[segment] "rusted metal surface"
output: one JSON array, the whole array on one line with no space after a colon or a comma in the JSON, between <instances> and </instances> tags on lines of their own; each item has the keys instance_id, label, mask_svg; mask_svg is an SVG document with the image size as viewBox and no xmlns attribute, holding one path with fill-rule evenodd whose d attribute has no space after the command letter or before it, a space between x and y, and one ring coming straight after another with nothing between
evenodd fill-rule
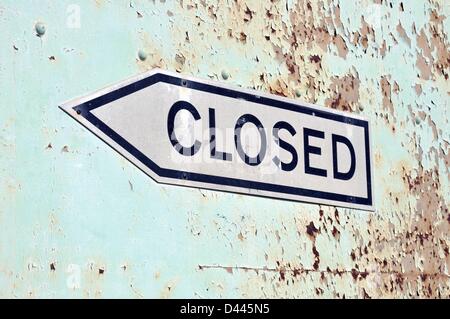
<instances>
[{"instance_id":1,"label":"rusted metal surface","mask_svg":"<svg viewBox=\"0 0 450 319\"><path fill-rule=\"evenodd\" d=\"M449 51L450 7L445 1L214 1L4 1L0 2L1 47L0 52L0 297L170 297L328 297L337 298L374 297L450 297L450 203ZM367 116L372 123L376 213L169 186L158 185L58 109L57 104L152 68L158 67L256 89Z\"/></svg>"}]
</instances>

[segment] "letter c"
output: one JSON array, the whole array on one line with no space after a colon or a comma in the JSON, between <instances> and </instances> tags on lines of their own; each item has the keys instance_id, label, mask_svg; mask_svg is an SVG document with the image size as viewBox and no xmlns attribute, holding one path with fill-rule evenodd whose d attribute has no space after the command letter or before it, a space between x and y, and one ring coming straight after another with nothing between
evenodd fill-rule
<instances>
[{"instance_id":1,"label":"letter c","mask_svg":"<svg viewBox=\"0 0 450 319\"><path fill-rule=\"evenodd\" d=\"M173 146L181 155L188 156L192 156L196 154L199 150L201 146L201 141L195 140L194 144L190 147L185 147L181 145L175 134L174 127L175 118L178 112L183 109L189 111L193 117L195 121L199 120L201 118L196 108L191 104L185 101L179 101L174 103L171 108L168 114L167 125L168 132L169 138Z\"/></svg>"}]
</instances>

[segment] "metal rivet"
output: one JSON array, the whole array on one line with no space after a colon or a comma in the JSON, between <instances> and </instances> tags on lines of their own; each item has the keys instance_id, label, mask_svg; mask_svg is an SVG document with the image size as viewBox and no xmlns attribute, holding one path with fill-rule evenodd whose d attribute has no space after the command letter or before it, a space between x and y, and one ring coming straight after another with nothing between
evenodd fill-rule
<instances>
[{"instance_id":1,"label":"metal rivet","mask_svg":"<svg viewBox=\"0 0 450 319\"><path fill-rule=\"evenodd\" d=\"M138 51L138 56L141 61L145 61L147 58L147 54L145 50L142 49Z\"/></svg>"},{"instance_id":2,"label":"metal rivet","mask_svg":"<svg viewBox=\"0 0 450 319\"><path fill-rule=\"evenodd\" d=\"M297 88L295 91L295 93L296 97L300 97L301 95L301 90Z\"/></svg>"},{"instance_id":3,"label":"metal rivet","mask_svg":"<svg viewBox=\"0 0 450 319\"><path fill-rule=\"evenodd\" d=\"M46 31L46 28L44 24L39 22L37 24L36 22L35 28L37 35L40 37L44 35Z\"/></svg>"},{"instance_id":4,"label":"metal rivet","mask_svg":"<svg viewBox=\"0 0 450 319\"><path fill-rule=\"evenodd\" d=\"M224 80L227 80L229 77L230 76L228 72L224 70L222 70L221 75Z\"/></svg>"}]
</instances>

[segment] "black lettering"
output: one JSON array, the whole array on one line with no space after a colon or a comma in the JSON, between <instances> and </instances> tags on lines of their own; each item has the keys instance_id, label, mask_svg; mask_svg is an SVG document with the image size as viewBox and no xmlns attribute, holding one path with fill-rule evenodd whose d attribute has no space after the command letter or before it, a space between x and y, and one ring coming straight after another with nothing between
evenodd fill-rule
<instances>
[{"instance_id":1,"label":"black lettering","mask_svg":"<svg viewBox=\"0 0 450 319\"><path fill-rule=\"evenodd\" d=\"M266 147L267 143L266 134L263 126L261 122L253 115L249 114L245 114L240 117L237 121L235 127L235 145L238 153L241 159L247 164L251 166L256 166L260 164L264 158L266 153ZM241 140L241 128L247 123L251 123L255 125L258 129L260 135L261 141L261 147L259 152L256 157L249 157L244 151L242 147Z\"/></svg>"},{"instance_id":2,"label":"black lettering","mask_svg":"<svg viewBox=\"0 0 450 319\"><path fill-rule=\"evenodd\" d=\"M209 124L210 146L210 150L211 158L224 160L225 161L231 161L232 159L232 154L224 152L218 151L216 151L216 137L215 110L211 108L209 108Z\"/></svg>"},{"instance_id":3,"label":"black lettering","mask_svg":"<svg viewBox=\"0 0 450 319\"><path fill-rule=\"evenodd\" d=\"M169 138L171 142L174 147L181 155L188 156L192 156L196 154L200 148L201 142L197 140L194 143L191 147L185 147L180 144L175 134L174 130L174 126L175 118L178 112L183 109L189 111L193 117L196 121L200 119L200 115L195 107L191 104L185 101L179 101L174 103L171 108L168 114L167 125L168 132Z\"/></svg>"},{"instance_id":4,"label":"black lettering","mask_svg":"<svg viewBox=\"0 0 450 319\"><path fill-rule=\"evenodd\" d=\"M281 162L280 158L276 155L273 159L273 162L284 171L291 171L295 169L297 165L298 161L298 156L296 151L294 147L290 144L283 140L279 136L279 130L284 129L288 131L292 136L295 136L296 132L294 128L289 123L282 121L275 123L273 130L273 134L276 144L285 150L292 154L292 158L291 162L287 163Z\"/></svg>"},{"instance_id":5,"label":"black lettering","mask_svg":"<svg viewBox=\"0 0 450 319\"><path fill-rule=\"evenodd\" d=\"M333 164L333 175L335 179L346 180L350 180L353 176L355 172L356 164L356 160L355 151L352 144L349 139L343 136L339 135L332 134L332 142ZM346 145L350 152L351 160L351 164L348 172L343 173L338 171L337 145L339 143Z\"/></svg>"},{"instance_id":6,"label":"black lettering","mask_svg":"<svg viewBox=\"0 0 450 319\"><path fill-rule=\"evenodd\" d=\"M311 146L309 143L309 136L312 136L318 138L324 139L324 132L307 128L303 129L304 152L305 173L315 175L326 177L327 175L327 171L323 169L312 167L310 165L310 159L309 154L314 154L321 155L321 147Z\"/></svg>"}]
</instances>

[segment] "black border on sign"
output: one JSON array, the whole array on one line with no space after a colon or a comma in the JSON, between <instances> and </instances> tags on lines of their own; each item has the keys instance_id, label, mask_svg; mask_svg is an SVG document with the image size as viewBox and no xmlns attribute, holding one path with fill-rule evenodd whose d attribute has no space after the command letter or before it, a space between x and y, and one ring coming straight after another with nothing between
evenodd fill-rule
<instances>
[{"instance_id":1,"label":"black border on sign","mask_svg":"<svg viewBox=\"0 0 450 319\"><path fill-rule=\"evenodd\" d=\"M278 193L324 199L342 202L372 206L372 190L370 160L370 146L368 121L357 119L326 111L257 95L185 79L162 73L156 73L145 78L73 107L76 112L100 130L129 153L159 176L172 179L187 180L204 183L254 189ZM159 82L163 82L169 84L237 99L243 99L247 101L327 119L352 125L364 127L367 186L367 198L333 193L314 190L246 180L173 170L160 167L93 114L92 110L148 87Z\"/></svg>"}]
</instances>

